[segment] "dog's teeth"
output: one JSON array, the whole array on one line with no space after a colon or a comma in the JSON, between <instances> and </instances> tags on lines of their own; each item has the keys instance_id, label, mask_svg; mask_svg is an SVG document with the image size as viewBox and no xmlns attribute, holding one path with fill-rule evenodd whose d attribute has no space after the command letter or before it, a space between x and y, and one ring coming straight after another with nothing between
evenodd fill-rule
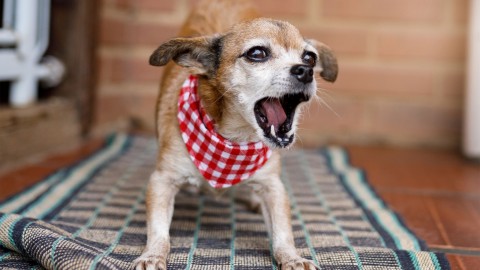
<instances>
[{"instance_id":1,"label":"dog's teeth","mask_svg":"<svg viewBox=\"0 0 480 270\"><path fill-rule=\"evenodd\" d=\"M277 137L276 136L274 125L271 125L271 130L270 130L273 137Z\"/></svg>"}]
</instances>

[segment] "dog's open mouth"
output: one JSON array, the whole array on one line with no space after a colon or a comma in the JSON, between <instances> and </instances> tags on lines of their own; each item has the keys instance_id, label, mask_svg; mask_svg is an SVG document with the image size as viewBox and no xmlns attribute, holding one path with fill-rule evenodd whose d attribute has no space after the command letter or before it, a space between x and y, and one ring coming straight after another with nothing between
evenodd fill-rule
<instances>
[{"instance_id":1,"label":"dog's open mouth","mask_svg":"<svg viewBox=\"0 0 480 270\"><path fill-rule=\"evenodd\" d=\"M308 101L310 96L301 92L296 94L287 94L279 98L269 97L264 98L257 101L254 107L254 111L257 122L264 132L264 136L273 144L281 148L286 147L293 142L294 135L291 131L293 121L297 107L301 102Z\"/></svg>"}]
</instances>

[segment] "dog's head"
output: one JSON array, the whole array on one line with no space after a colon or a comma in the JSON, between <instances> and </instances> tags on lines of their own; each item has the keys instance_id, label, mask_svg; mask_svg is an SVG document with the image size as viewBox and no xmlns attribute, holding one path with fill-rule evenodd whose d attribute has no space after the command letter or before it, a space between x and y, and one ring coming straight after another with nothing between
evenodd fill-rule
<instances>
[{"instance_id":1,"label":"dog's head","mask_svg":"<svg viewBox=\"0 0 480 270\"><path fill-rule=\"evenodd\" d=\"M179 38L173 39L161 45L152 55L150 59L150 64L158 66L165 65L168 61L173 60L181 66L189 68L191 73L207 77L209 81L218 92L218 97L212 100L228 99L220 104L228 104L228 109L241 115L244 120L255 132L257 137L272 147L284 148L292 144L298 119L298 113L300 105L310 100L317 90L314 72L320 72L320 76L327 81L332 82L336 80L338 70L336 58L328 47L314 40L305 39L294 26L286 22L268 19L256 19L235 25L229 32L222 35L188 38Z\"/></svg>"}]
</instances>

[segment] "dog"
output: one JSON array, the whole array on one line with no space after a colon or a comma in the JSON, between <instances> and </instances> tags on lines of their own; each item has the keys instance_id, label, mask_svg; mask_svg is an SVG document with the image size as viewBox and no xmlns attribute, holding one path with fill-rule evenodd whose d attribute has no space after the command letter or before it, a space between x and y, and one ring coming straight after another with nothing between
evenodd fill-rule
<instances>
[{"instance_id":1,"label":"dog","mask_svg":"<svg viewBox=\"0 0 480 270\"><path fill-rule=\"evenodd\" d=\"M178 37L161 44L150 57L150 64L156 66L166 66L160 88L156 110L157 135L159 148L156 167L149 181L146 197L147 243L142 255L135 261L136 269L165 269L170 248L169 229L173 213L175 195L184 185L194 185L218 192L240 183L249 187L253 198L259 201L272 240L273 256L282 269L317 269L313 262L299 256L295 248L291 225L290 205L287 193L280 179L280 152L294 143L300 110L315 97L317 89L315 73L328 82L335 82L338 71L337 61L331 49L322 43L311 39L305 39L295 27L287 22L259 17L247 1L207 0L199 3L187 19Z\"/></svg>"}]
</instances>

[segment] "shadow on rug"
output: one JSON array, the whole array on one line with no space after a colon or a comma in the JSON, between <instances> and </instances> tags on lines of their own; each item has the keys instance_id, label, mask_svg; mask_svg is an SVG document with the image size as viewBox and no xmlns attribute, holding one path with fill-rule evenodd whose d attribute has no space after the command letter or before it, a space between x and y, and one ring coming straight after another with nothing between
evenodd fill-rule
<instances>
[{"instance_id":1,"label":"shadow on rug","mask_svg":"<svg viewBox=\"0 0 480 270\"><path fill-rule=\"evenodd\" d=\"M146 183L154 167L156 152L156 141L152 138L116 135L108 139L103 147L87 158L74 165L58 171L32 187L0 203L0 269L131 269L133 260L140 255L146 242L145 213L144 199ZM349 165L347 153L342 148L329 147L316 151L295 150L284 152L282 178L290 196L292 211L292 222L296 247L303 257L311 259L322 269L450 269L444 254L429 252L425 244L413 234L373 191L366 181L362 171ZM235 189L231 189L222 198L216 198L180 192L176 199L174 215L170 231L172 244L167 269L278 269L272 256L270 242L261 214L249 211L245 205L235 201Z\"/></svg>"}]
</instances>

